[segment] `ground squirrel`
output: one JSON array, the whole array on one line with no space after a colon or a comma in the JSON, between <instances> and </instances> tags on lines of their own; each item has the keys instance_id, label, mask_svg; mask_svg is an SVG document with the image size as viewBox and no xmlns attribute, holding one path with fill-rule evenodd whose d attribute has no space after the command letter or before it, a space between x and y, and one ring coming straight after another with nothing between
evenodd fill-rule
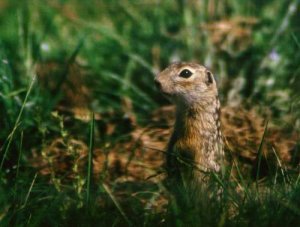
<instances>
[{"instance_id":1,"label":"ground squirrel","mask_svg":"<svg viewBox=\"0 0 300 227\"><path fill-rule=\"evenodd\" d=\"M167 152L166 168L170 179L178 180L175 185L182 183L187 193L194 199L193 195L197 194L204 180L208 173L212 172L216 173L222 170L224 159L223 145L220 127L220 105L216 83L213 75L206 67L193 63L173 63L167 68L155 77L155 83L158 89L172 102L176 105L176 119L173 133L169 141Z\"/></svg>"},{"instance_id":2,"label":"ground squirrel","mask_svg":"<svg viewBox=\"0 0 300 227\"><path fill-rule=\"evenodd\" d=\"M278 166L281 170L295 171L299 170L300 157L298 144L299 136L296 132L287 133L279 128L273 127L268 128L265 138L266 122L263 118L253 113L253 110L249 111L238 108L234 108L224 107L222 113L222 117L220 111L220 104L216 82L212 73L206 67L193 63L173 63L155 77L155 83L157 87L176 107L176 117L173 132L168 144L166 166L169 181L175 182L172 187L178 185L185 190L180 196L188 194L190 199L197 201L197 196L203 187L207 184L206 177L212 175L206 173L223 173L219 176L224 176L225 168L229 169L234 176L234 170L232 169L233 159L238 161L238 169L243 170L243 176L254 177L263 177L269 174L276 173ZM227 127L222 128L224 135L221 134L221 123ZM262 144L261 151L262 159L259 158L259 151ZM223 138L226 143L223 143Z\"/></svg>"}]
</instances>

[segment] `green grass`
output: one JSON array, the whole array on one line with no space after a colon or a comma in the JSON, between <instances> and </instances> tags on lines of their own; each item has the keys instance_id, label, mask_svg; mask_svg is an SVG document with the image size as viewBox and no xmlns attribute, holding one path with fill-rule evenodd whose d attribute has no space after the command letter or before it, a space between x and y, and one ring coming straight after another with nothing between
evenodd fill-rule
<instances>
[{"instance_id":1,"label":"green grass","mask_svg":"<svg viewBox=\"0 0 300 227\"><path fill-rule=\"evenodd\" d=\"M99 148L107 157L113 144L118 144L130 140L131 115L136 116L138 125L147 127L152 111L167 103L153 87L153 76L175 59L200 62L212 69L218 80L222 103L235 103L239 100L259 106L268 106L273 120L289 131L299 130L300 98L300 58L299 1L243 1L239 0L223 1L138 1L101 1L55 0L50 1L24 0L2 0L0 4L0 204L0 226L124 226L183 225L188 219L203 226L298 226L300 222L300 175L287 173L283 168L277 170L277 175L269 177L264 188L254 187L240 176L235 182L220 180L225 194L220 199L203 197L203 213L189 217L175 216L170 207L158 212L151 208L160 193L169 194L162 184L147 181L135 183L140 186L107 181L108 172L104 170L97 179L93 178L93 152ZM59 137L71 166L68 171L57 174L53 156L47 152L49 145ZM99 120L93 118L88 122L77 120L71 116L55 112L60 107L84 107L92 112L104 116ZM239 17L246 18L239 25L230 23L232 30L224 37L218 33L221 29L209 30L206 25L219 21L225 22ZM80 155L80 149L70 143L73 139L87 144L88 156L83 167L76 161ZM53 168L48 175L42 175L40 169L33 165L32 158L36 155ZM111 122L117 122L118 127L112 134L106 133ZM213 40L215 36L220 38L221 44ZM83 94L87 89L87 94L77 98L75 94ZM245 31L250 31L249 36L243 36ZM120 196L120 192L125 193L125 197ZM282 183L279 176L285 179Z\"/></svg>"}]
</instances>

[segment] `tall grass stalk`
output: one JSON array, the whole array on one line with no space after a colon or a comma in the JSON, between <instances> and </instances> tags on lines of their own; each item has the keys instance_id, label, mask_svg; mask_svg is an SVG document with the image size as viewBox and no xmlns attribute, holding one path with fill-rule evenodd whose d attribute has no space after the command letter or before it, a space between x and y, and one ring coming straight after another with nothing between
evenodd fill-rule
<instances>
[{"instance_id":1,"label":"tall grass stalk","mask_svg":"<svg viewBox=\"0 0 300 227\"><path fill-rule=\"evenodd\" d=\"M283 178L283 181L285 186L287 185L286 178L288 179L288 175L286 174L285 173L284 168L281 162L279 157L278 156L276 151L274 147L272 147L272 150L275 156L278 163L278 166L280 170L281 174ZM274 178L274 185L276 184L277 174L277 170L276 172L276 176Z\"/></svg>"},{"instance_id":2,"label":"tall grass stalk","mask_svg":"<svg viewBox=\"0 0 300 227\"><path fill-rule=\"evenodd\" d=\"M16 177L16 181L17 181L19 174L20 162L22 154L23 146L23 141L24 135L23 131L21 132L20 141L19 152L17 166Z\"/></svg>"},{"instance_id":3,"label":"tall grass stalk","mask_svg":"<svg viewBox=\"0 0 300 227\"><path fill-rule=\"evenodd\" d=\"M20 125L21 118L26 104L28 100L30 94L36 79L36 74L33 74L31 81L28 88L23 102L17 118L15 122L14 126L11 132L7 138L8 143L7 143L3 156L0 166L0 173L2 170L2 168L5 160L10 148L12 142L15 134L17 130L17 129Z\"/></svg>"},{"instance_id":4,"label":"tall grass stalk","mask_svg":"<svg viewBox=\"0 0 300 227\"><path fill-rule=\"evenodd\" d=\"M264 130L260 143L257 153L257 164L256 181L256 186L258 190L258 182L260 174L260 169L263 153L262 154L263 142L264 144L265 137L267 130L268 125L268 121L267 120Z\"/></svg>"},{"instance_id":5,"label":"tall grass stalk","mask_svg":"<svg viewBox=\"0 0 300 227\"><path fill-rule=\"evenodd\" d=\"M30 186L25 198L23 205L20 207L25 208L27 204L27 203L33 187L37 177L38 173L35 174Z\"/></svg>"},{"instance_id":6,"label":"tall grass stalk","mask_svg":"<svg viewBox=\"0 0 300 227\"><path fill-rule=\"evenodd\" d=\"M117 208L120 213L128 225L128 226L132 226L132 224L130 220L122 208L120 204L117 200L108 186L104 183L103 182L102 186L113 202L114 204Z\"/></svg>"},{"instance_id":7,"label":"tall grass stalk","mask_svg":"<svg viewBox=\"0 0 300 227\"><path fill-rule=\"evenodd\" d=\"M89 145L88 162L87 180L87 181L86 201L88 205L90 202L91 191L93 172L93 158L94 140L94 134L95 120L95 116L93 112L91 115L90 129L89 140Z\"/></svg>"}]
</instances>

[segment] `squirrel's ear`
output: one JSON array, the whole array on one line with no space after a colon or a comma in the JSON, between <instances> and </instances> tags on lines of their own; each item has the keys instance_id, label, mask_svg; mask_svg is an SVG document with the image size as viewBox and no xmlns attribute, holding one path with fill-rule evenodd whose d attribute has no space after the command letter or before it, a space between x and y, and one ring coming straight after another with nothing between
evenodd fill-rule
<instances>
[{"instance_id":1,"label":"squirrel's ear","mask_svg":"<svg viewBox=\"0 0 300 227\"><path fill-rule=\"evenodd\" d=\"M206 81L205 81L207 85L209 85L213 83L213 76L211 72L210 71L206 71Z\"/></svg>"}]
</instances>

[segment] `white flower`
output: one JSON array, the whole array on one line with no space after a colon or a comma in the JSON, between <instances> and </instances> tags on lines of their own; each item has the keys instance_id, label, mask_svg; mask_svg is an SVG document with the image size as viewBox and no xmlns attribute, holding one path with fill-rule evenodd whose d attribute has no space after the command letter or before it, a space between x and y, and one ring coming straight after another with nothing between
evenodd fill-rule
<instances>
[{"instance_id":1,"label":"white flower","mask_svg":"<svg viewBox=\"0 0 300 227\"><path fill-rule=\"evenodd\" d=\"M267 79L265 84L267 85L265 86L272 87L270 86L274 85L275 81L274 78L270 78L268 79Z\"/></svg>"},{"instance_id":2,"label":"white flower","mask_svg":"<svg viewBox=\"0 0 300 227\"><path fill-rule=\"evenodd\" d=\"M47 43L41 43L41 50L46 51L44 52L49 52L50 48L49 44Z\"/></svg>"}]
</instances>

